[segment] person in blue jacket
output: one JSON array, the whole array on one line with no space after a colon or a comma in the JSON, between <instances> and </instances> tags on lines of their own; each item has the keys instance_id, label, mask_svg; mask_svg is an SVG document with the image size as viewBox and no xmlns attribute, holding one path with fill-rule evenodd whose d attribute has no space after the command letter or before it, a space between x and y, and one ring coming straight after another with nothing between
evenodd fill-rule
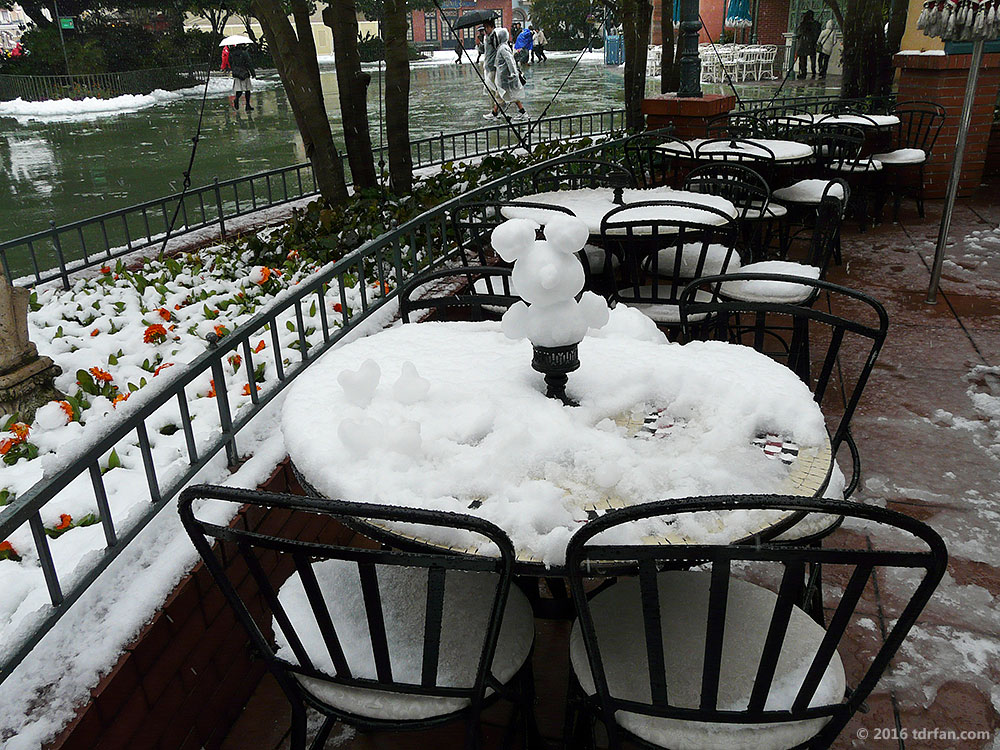
<instances>
[{"instance_id":1,"label":"person in blue jacket","mask_svg":"<svg viewBox=\"0 0 1000 750\"><path fill-rule=\"evenodd\" d=\"M518 34L514 44L514 59L521 65L526 65L530 64L530 57L533 46L533 37L532 32L528 27Z\"/></svg>"}]
</instances>

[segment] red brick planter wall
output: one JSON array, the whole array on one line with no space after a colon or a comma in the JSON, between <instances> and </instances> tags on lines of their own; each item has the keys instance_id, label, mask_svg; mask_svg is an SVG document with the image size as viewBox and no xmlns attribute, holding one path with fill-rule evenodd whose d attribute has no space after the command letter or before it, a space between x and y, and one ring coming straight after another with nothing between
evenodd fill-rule
<instances>
[{"instance_id":1,"label":"red brick planter wall","mask_svg":"<svg viewBox=\"0 0 1000 750\"><path fill-rule=\"evenodd\" d=\"M930 162L925 166L925 187L927 198L940 198L945 194L954 153L965 89L971 62L971 55L909 55L897 54L893 62L900 70L898 101L915 100L929 100L943 105L948 112ZM980 71L972 112L958 194L961 198L971 196L981 182L995 106L1000 88L1000 54L986 54Z\"/></svg>"},{"instance_id":2,"label":"red brick planter wall","mask_svg":"<svg viewBox=\"0 0 1000 750\"><path fill-rule=\"evenodd\" d=\"M161 609L128 648L108 675L93 689L90 702L80 710L73 722L48 746L47 750L208 750L218 748L266 671L263 662L250 656L249 639L201 561L189 575L183 578ZM303 540L345 541L354 533L333 521L309 530L289 529L290 511L250 512L243 511L232 522L270 533L298 533ZM261 488L278 492L302 492L285 460ZM241 576L255 587L243 562L231 563L230 572L242 565ZM274 581L283 581L290 571L271 570ZM295 523L301 526L308 517L298 513Z\"/></svg>"}]
</instances>

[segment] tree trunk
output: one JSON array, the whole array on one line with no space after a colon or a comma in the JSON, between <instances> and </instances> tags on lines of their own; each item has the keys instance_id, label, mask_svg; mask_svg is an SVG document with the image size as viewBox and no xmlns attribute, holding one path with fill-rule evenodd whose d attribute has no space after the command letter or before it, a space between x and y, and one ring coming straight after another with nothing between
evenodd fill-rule
<instances>
[{"instance_id":1,"label":"tree trunk","mask_svg":"<svg viewBox=\"0 0 1000 750\"><path fill-rule=\"evenodd\" d=\"M305 0L291 0L292 7L297 13L298 38L287 17L284 0L251 0L254 14L260 23L280 76L304 144L306 153L312 164L318 187L323 198L330 203L340 203L348 198L342 160L334 144L327 113L324 104L314 43L308 23L308 10ZM306 20L306 32L303 36L298 19L304 12Z\"/></svg>"},{"instance_id":2,"label":"tree trunk","mask_svg":"<svg viewBox=\"0 0 1000 750\"><path fill-rule=\"evenodd\" d=\"M886 52L888 59L886 70L887 79L883 81L883 87L887 92L891 91L894 73L892 65L892 56L899 52L906 25L908 13L908 0L891 0L889 15L888 30L886 40Z\"/></svg>"},{"instance_id":3,"label":"tree trunk","mask_svg":"<svg viewBox=\"0 0 1000 750\"><path fill-rule=\"evenodd\" d=\"M374 163L367 111L367 90L371 75L362 71L358 42L359 33L355 0L334 0L323 12L324 22L332 29L339 98L347 153L355 189L374 189L378 187Z\"/></svg>"},{"instance_id":4,"label":"tree trunk","mask_svg":"<svg viewBox=\"0 0 1000 750\"><path fill-rule=\"evenodd\" d=\"M842 86L842 96L847 98L888 95L887 79L891 82L891 68L884 35L881 6L881 0L848 0L845 16L844 35L844 66Z\"/></svg>"},{"instance_id":5,"label":"tree trunk","mask_svg":"<svg viewBox=\"0 0 1000 750\"><path fill-rule=\"evenodd\" d=\"M673 20L674 10L674 3L680 0L661 0L661 43L662 47L661 60L661 78L660 87L661 93L675 92L679 87L679 67L675 58L675 41Z\"/></svg>"},{"instance_id":6,"label":"tree trunk","mask_svg":"<svg viewBox=\"0 0 1000 750\"><path fill-rule=\"evenodd\" d=\"M645 125L641 107L645 94L645 79L652 7L647 0L622 0L622 18L625 60L624 81L625 113L626 128L634 133L644 129Z\"/></svg>"},{"instance_id":7,"label":"tree trunk","mask_svg":"<svg viewBox=\"0 0 1000 750\"><path fill-rule=\"evenodd\" d=\"M408 103L410 84L409 55L407 38L407 17L409 13L406 0L384 0L383 8L384 12L383 29L386 68L385 89L386 131L388 146L388 155L391 190L398 195L410 194L412 188L412 160L408 127Z\"/></svg>"}]
</instances>

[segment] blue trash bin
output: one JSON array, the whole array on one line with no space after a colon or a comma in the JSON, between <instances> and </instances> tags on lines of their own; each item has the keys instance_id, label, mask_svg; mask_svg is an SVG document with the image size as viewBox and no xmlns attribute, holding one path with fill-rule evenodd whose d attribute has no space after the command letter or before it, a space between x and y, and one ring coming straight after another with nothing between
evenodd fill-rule
<instances>
[{"instance_id":1,"label":"blue trash bin","mask_svg":"<svg viewBox=\"0 0 1000 750\"><path fill-rule=\"evenodd\" d=\"M623 37L619 35L609 35L605 37L605 65L621 65L624 61L624 52Z\"/></svg>"}]
</instances>

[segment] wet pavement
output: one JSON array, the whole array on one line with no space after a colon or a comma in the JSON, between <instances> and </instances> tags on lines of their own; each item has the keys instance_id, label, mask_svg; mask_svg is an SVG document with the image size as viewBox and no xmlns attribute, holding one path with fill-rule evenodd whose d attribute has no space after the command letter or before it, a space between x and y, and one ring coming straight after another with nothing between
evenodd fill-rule
<instances>
[{"instance_id":1,"label":"wet pavement","mask_svg":"<svg viewBox=\"0 0 1000 750\"><path fill-rule=\"evenodd\" d=\"M43 122L0 117L0 242L47 229L49 220L64 224L180 191L198 121L200 98L185 98L134 112ZM254 112L234 112L225 93L209 96L192 179L195 186L211 184L213 176L223 180L306 161L291 110L275 73L262 73L253 96ZM483 117L489 105L481 84L470 64L455 65L449 52L442 59L411 64L410 135L413 139L487 125ZM585 56L571 74L577 54L554 52L549 61L526 68L526 108L532 117L540 116L549 104L548 116L622 108L622 69L605 66L598 56ZM326 105L336 139L342 127L334 67L326 64L320 69ZM380 78L377 65L364 66L374 76L367 92L373 144L379 144ZM788 93L813 94L825 91L817 82L791 80L783 88ZM740 84L741 96L752 98L769 95L779 84ZM839 82L831 76L828 92L836 92ZM658 81L650 79L650 91L657 90ZM720 86L706 86L706 92L721 90Z\"/></svg>"},{"instance_id":2,"label":"wet pavement","mask_svg":"<svg viewBox=\"0 0 1000 750\"><path fill-rule=\"evenodd\" d=\"M864 234L845 226L843 265L830 269L829 280L873 295L886 306L890 319L889 335L852 425L862 458L863 475L855 500L899 510L927 522L945 538L951 556L945 577L888 671L867 701L869 712L856 715L833 747L920 750L1000 747L1000 606L1000 502L1000 210L1000 206L985 189L979 197L956 207L951 236L958 238L949 249L937 304L925 303L941 202L928 202L926 219L920 221L912 204L904 205L900 224L883 224ZM552 748L561 734L567 675L567 622L538 620L534 662L540 727ZM226 750L287 748L288 706L272 678L266 676L223 746ZM890 626L900 580L880 576L867 590L860 608L872 624L869 634L841 647L850 682L857 656L872 652ZM426 732L357 734L336 728L327 746L361 750L460 746L460 725ZM824 544L851 547L870 543L870 530L853 525L838 531ZM483 718L488 747L497 747L506 707L492 710ZM827 606L834 604L841 582L834 573L826 581ZM837 405L823 404L833 414Z\"/></svg>"}]
</instances>

